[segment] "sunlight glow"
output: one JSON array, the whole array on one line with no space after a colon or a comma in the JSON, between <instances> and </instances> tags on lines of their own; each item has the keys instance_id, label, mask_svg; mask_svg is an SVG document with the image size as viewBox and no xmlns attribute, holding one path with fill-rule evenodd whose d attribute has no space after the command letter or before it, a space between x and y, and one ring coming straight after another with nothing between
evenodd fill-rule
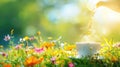
<instances>
[{"instance_id":1,"label":"sunlight glow","mask_svg":"<svg viewBox=\"0 0 120 67\"><path fill-rule=\"evenodd\" d=\"M110 24L114 24L120 22L119 16L120 18L120 13L114 11L108 8L103 6L96 8L96 4L100 1L107 1L105 0L93 0L95 1L91 0L88 0L88 9L92 10L93 12L94 10L94 16L93 17L95 21L103 25Z\"/></svg>"},{"instance_id":2,"label":"sunlight glow","mask_svg":"<svg viewBox=\"0 0 120 67\"><path fill-rule=\"evenodd\" d=\"M87 35L83 36L83 37L81 41L86 42L93 42L93 40L91 36L93 35Z\"/></svg>"},{"instance_id":3,"label":"sunlight glow","mask_svg":"<svg viewBox=\"0 0 120 67\"><path fill-rule=\"evenodd\" d=\"M99 6L101 7L96 8L96 4L100 1L102 0L98 0L92 1L94 0L88 0L88 9L89 9L94 12L93 18L94 22L95 25L96 23L96 27L98 31L99 29L99 33L105 35L107 35L112 32L112 28L113 30L117 25L119 28L120 20L120 13L113 10L104 6ZM107 0L103 0L101 1L105 1Z\"/></svg>"},{"instance_id":4,"label":"sunlight glow","mask_svg":"<svg viewBox=\"0 0 120 67\"><path fill-rule=\"evenodd\" d=\"M91 0L88 0L88 5L87 3L88 9L93 10L97 7L95 6L97 2L98 4L99 0L93 0L95 1Z\"/></svg>"},{"instance_id":5,"label":"sunlight glow","mask_svg":"<svg viewBox=\"0 0 120 67\"><path fill-rule=\"evenodd\" d=\"M106 7L100 7L96 9L94 16L94 20L98 22L99 23L107 24L106 23L108 24L113 23L120 22L119 16L120 18L120 13L118 13Z\"/></svg>"},{"instance_id":6,"label":"sunlight glow","mask_svg":"<svg viewBox=\"0 0 120 67\"><path fill-rule=\"evenodd\" d=\"M105 36L108 32L108 30L107 29L103 29L102 32Z\"/></svg>"}]
</instances>

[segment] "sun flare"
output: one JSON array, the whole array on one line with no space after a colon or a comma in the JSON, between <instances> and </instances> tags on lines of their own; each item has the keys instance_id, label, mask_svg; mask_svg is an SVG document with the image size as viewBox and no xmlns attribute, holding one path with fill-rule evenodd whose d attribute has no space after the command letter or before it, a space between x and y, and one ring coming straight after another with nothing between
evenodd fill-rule
<instances>
[{"instance_id":1,"label":"sun flare","mask_svg":"<svg viewBox=\"0 0 120 67\"><path fill-rule=\"evenodd\" d=\"M89 8L88 6L89 9L94 11L94 16L93 17L95 21L101 24L105 24L103 25L110 24L115 24L119 22L120 22L119 16L120 18L120 13L117 12L112 10L112 9L102 6L101 6L97 8L96 5L99 1L107 1L105 0L99 0L91 1L93 0L88 0L88 4Z\"/></svg>"}]
</instances>

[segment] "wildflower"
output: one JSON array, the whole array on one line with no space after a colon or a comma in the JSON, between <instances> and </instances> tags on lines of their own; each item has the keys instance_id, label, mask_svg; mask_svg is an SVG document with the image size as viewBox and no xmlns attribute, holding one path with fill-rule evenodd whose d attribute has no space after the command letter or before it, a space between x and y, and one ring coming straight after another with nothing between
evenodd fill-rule
<instances>
[{"instance_id":1,"label":"wildflower","mask_svg":"<svg viewBox=\"0 0 120 67\"><path fill-rule=\"evenodd\" d=\"M57 58L53 57L51 59L52 64L55 64L56 63L56 59Z\"/></svg>"},{"instance_id":2,"label":"wildflower","mask_svg":"<svg viewBox=\"0 0 120 67\"><path fill-rule=\"evenodd\" d=\"M18 49L22 48L22 44L18 45L17 46L16 44L15 49L19 50Z\"/></svg>"},{"instance_id":3,"label":"wildflower","mask_svg":"<svg viewBox=\"0 0 120 67\"><path fill-rule=\"evenodd\" d=\"M8 41L12 38L8 35L6 36L5 36L4 40L7 41Z\"/></svg>"},{"instance_id":4,"label":"wildflower","mask_svg":"<svg viewBox=\"0 0 120 67\"><path fill-rule=\"evenodd\" d=\"M51 53L53 57L54 56L58 55L58 50L56 50Z\"/></svg>"},{"instance_id":5,"label":"wildflower","mask_svg":"<svg viewBox=\"0 0 120 67\"><path fill-rule=\"evenodd\" d=\"M38 59L39 63L41 63L44 59L45 58L41 57Z\"/></svg>"},{"instance_id":6,"label":"wildflower","mask_svg":"<svg viewBox=\"0 0 120 67\"><path fill-rule=\"evenodd\" d=\"M12 65L10 64L4 64L3 67L12 67Z\"/></svg>"},{"instance_id":7,"label":"wildflower","mask_svg":"<svg viewBox=\"0 0 120 67\"><path fill-rule=\"evenodd\" d=\"M26 41L30 39L28 38L30 37L26 36L22 39Z\"/></svg>"},{"instance_id":8,"label":"wildflower","mask_svg":"<svg viewBox=\"0 0 120 67\"><path fill-rule=\"evenodd\" d=\"M19 39L20 42L24 42L25 40L22 38Z\"/></svg>"},{"instance_id":9,"label":"wildflower","mask_svg":"<svg viewBox=\"0 0 120 67\"><path fill-rule=\"evenodd\" d=\"M34 52L34 50L30 48L33 48L31 47L27 47L29 48L25 49L25 52L28 54L30 54Z\"/></svg>"},{"instance_id":10,"label":"wildflower","mask_svg":"<svg viewBox=\"0 0 120 67\"><path fill-rule=\"evenodd\" d=\"M37 35L40 35L42 33L39 31L38 30Z\"/></svg>"},{"instance_id":11,"label":"wildflower","mask_svg":"<svg viewBox=\"0 0 120 67\"><path fill-rule=\"evenodd\" d=\"M109 57L107 56L112 57L112 54L109 52L108 51L105 55L105 57Z\"/></svg>"},{"instance_id":12,"label":"wildflower","mask_svg":"<svg viewBox=\"0 0 120 67\"><path fill-rule=\"evenodd\" d=\"M31 41L35 40L34 36L33 36L28 39Z\"/></svg>"},{"instance_id":13,"label":"wildflower","mask_svg":"<svg viewBox=\"0 0 120 67\"><path fill-rule=\"evenodd\" d=\"M4 52L0 52L0 53L3 57L7 57L9 55Z\"/></svg>"},{"instance_id":14,"label":"wildflower","mask_svg":"<svg viewBox=\"0 0 120 67\"><path fill-rule=\"evenodd\" d=\"M120 43L116 43L118 44L114 44L113 47L120 48Z\"/></svg>"},{"instance_id":15,"label":"wildflower","mask_svg":"<svg viewBox=\"0 0 120 67\"><path fill-rule=\"evenodd\" d=\"M38 59L34 56L30 56L32 57L27 58L25 62L25 65L28 66L33 66L37 64L38 63Z\"/></svg>"},{"instance_id":16,"label":"wildflower","mask_svg":"<svg viewBox=\"0 0 120 67\"><path fill-rule=\"evenodd\" d=\"M40 53L44 51L44 49L42 48L36 48L33 50L37 53Z\"/></svg>"},{"instance_id":17,"label":"wildflower","mask_svg":"<svg viewBox=\"0 0 120 67\"><path fill-rule=\"evenodd\" d=\"M112 56L112 62L114 62L118 61L118 58L116 56Z\"/></svg>"},{"instance_id":18,"label":"wildflower","mask_svg":"<svg viewBox=\"0 0 120 67\"><path fill-rule=\"evenodd\" d=\"M73 63L71 62L69 62L68 65L68 67L75 67Z\"/></svg>"},{"instance_id":19,"label":"wildflower","mask_svg":"<svg viewBox=\"0 0 120 67\"><path fill-rule=\"evenodd\" d=\"M61 47L65 47L63 46L66 44L62 43L60 45Z\"/></svg>"},{"instance_id":20,"label":"wildflower","mask_svg":"<svg viewBox=\"0 0 120 67\"><path fill-rule=\"evenodd\" d=\"M64 49L70 51L75 48L77 47L74 45L67 45L69 46L65 46Z\"/></svg>"},{"instance_id":21,"label":"wildflower","mask_svg":"<svg viewBox=\"0 0 120 67\"><path fill-rule=\"evenodd\" d=\"M50 42L45 42L43 45L44 47L49 48L55 45L53 42L48 43Z\"/></svg>"},{"instance_id":22,"label":"wildflower","mask_svg":"<svg viewBox=\"0 0 120 67\"><path fill-rule=\"evenodd\" d=\"M33 66L41 62L42 62L43 58L44 57L42 57L38 59L38 58L34 56L31 56L25 60L25 65L29 67L29 66Z\"/></svg>"}]
</instances>

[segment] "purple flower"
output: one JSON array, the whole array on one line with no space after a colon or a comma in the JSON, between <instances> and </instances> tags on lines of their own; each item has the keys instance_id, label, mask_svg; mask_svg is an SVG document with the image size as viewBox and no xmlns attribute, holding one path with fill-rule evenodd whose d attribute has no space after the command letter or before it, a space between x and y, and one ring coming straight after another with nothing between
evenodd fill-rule
<instances>
[{"instance_id":1,"label":"purple flower","mask_svg":"<svg viewBox=\"0 0 120 67\"><path fill-rule=\"evenodd\" d=\"M5 36L4 40L7 41L8 41L12 38L8 35L6 36Z\"/></svg>"},{"instance_id":2,"label":"purple flower","mask_svg":"<svg viewBox=\"0 0 120 67\"><path fill-rule=\"evenodd\" d=\"M53 57L51 59L52 64L55 64L56 63L56 59L57 58Z\"/></svg>"},{"instance_id":3,"label":"purple flower","mask_svg":"<svg viewBox=\"0 0 120 67\"><path fill-rule=\"evenodd\" d=\"M44 51L44 48L36 48L33 50L37 53L40 53Z\"/></svg>"},{"instance_id":4,"label":"purple flower","mask_svg":"<svg viewBox=\"0 0 120 67\"><path fill-rule=\"evenodd\" d=\"M71 62L69 62L68 65L68 67L75 67L73 63Z\"/></svg>"}]
</instances>

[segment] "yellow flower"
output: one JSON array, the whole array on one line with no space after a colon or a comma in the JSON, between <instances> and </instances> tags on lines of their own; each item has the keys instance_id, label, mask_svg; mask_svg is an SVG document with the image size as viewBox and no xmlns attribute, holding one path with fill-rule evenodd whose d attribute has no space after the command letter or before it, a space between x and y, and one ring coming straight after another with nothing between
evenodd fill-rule
<instances>
[{"instance_id":1,"label":"yellow flower","mask_svg":"<svg viewBox=\"0 0 120 67\"><path fill-rule=\"evenodd\" d=\"M23 38L25 41L29 40L29 38L30 37L26 36Z\"/></svg>"},{"instance_id":2,"label":"yellow flower","mask_svg":"<svg viewBox=\"0 0 120 67\"><path fill-rule=\"evenodd\" d=\"M43 46L47 48L53 47L55 44L51 42L46 42L42 44L44 45Z\"/></svg>"},{"instance_id":3,"label":"yellow flower","mask_svg":"<svg viewBox=\"0 0 120 67\"><path fill-rule=\"evenodd\" d=\"M32 49L27 49L25 50L27 54L31 54L35 51Z\"/></svg>"},{"instance_id":4,"label":"yellow flower","mask_svg":"<svg viewBox=\"0 0 120 67\"><path fill-rule=\"evenodd\" d=\"M42 33L39 31L38 30L37 35L40 35Z\"/></svg>"},{"instance_id":5,"label":"yellow flower","mask_svg":"<svg viewBox=\"0 0 120 67\"><path fill-rule=\"evenodd\" d=\"M105 57L110 59L112 56L112 54L108 52L102 55L106 56Z\"/></svg>"},{"instance_id":6,"label":"yellow flower","mask_svg":"<svg viewBox=\"0 0 120 67\"><path fill-rule=\"evenodd\" d=\"M52 54L52 56L57 56L58 52L59 51L53 51Z\"/></svg>"},{"instance_id":7,"label":"yellow flower","mask_svg":"<svg viewBox=\"0 0 120 67\"><path fill-rule=\"evenodd\" d=\"M64 49L70 51L76 48L76 46L74 45L67 45L69 46L65 46Z\"/></svg>"}]
</instances>

